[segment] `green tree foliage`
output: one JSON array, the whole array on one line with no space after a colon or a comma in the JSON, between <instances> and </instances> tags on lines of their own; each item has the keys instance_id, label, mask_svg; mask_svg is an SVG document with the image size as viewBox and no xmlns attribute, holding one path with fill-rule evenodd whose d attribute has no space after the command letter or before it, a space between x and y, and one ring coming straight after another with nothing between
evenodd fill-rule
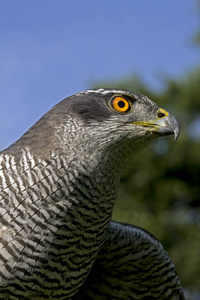
<instances>
[{"instance_id":1,"label":"green tree foliage","mask_svg":"<svg viewBox=\"0 0 200 300\"><path fill-rule=\"evenodd\" d=\"M164 90L157 92L153 91L145 84L140 80L135 77L128 78L119 82L102 84L99 86L118 88L143 93L153 100L161 107L173 113L180 122L181 133L179 138L175 144L172 137L165 137L157 139L147 148L130 161L123 173L117 202L113 215L113 219L137 225L142 227L154 234L163 244L175 264L183 286L192 291L200 289L200 83L200 69L199 69L178 80L166 79Z\"/></svg>"}]
</instances>

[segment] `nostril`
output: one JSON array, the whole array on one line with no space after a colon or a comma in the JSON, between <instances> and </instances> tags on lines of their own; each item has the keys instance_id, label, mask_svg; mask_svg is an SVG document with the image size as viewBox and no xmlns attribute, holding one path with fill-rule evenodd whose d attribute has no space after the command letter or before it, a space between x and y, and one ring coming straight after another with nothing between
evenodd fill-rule
<instances>
[{"instance_id":1,"label":"nostril","mask_svg":"<svg viewBox=\"0 0 200 300\"><path fill-rule=\"evenodd\" d=\"M157 114L158 118L161 118L165 117L165 114L161 112L160 112Z\"/></svg>"}]
</instances>

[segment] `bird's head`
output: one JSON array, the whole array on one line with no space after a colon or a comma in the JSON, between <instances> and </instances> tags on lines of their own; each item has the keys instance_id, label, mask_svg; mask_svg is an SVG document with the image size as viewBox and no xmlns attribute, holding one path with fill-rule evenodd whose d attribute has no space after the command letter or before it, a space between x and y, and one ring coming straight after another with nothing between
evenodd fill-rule
<instances>
[{"instance_id":1,"label":"bird's head","mask_svg":"<svg viewBox=\"0 0 200 300\"><path fill-rule=\"evenodd\" d=\"M113 141L126 139L134 141L139 140L146 140L148 141L156 137L174 134L176 140L179 134L179 125L175 117L162 108L160 108L152 101L147 97L138 93L134 93L121 90L105 89L101 89L87 90L69 97L66 102L70 107L70 112L72 112L76 118L80 119L83 123L83 126L86 126L88 131L94 131L96 136L100 139L101 138L100 142L111 139Z\"/></svg>"},{"instance_id":2,"label":"bird's head","mask_svg":"<svg viewBox=\"0 0 200 300\"><path fill-rule=\"evenodd\" d=\"M158 107L154 102L144 95L121 90L105 89L100 89L86 90L86 91L73 95L71 99L75 98L71 104L72 109L84 120L89 123L98 122L103 123L110 119L114 128L114 122L118 128L118 126L126 127L127 125L130 127L130 131L135 133L137 132L143 135L147 135L153 137L162 136L171 134L175 134L175 141L178 137L179 133L179 125L175 117L163 109Z\"/></svg>"},{"instance_id":3,"label":"bird's head","mask_svg":"<svg viewBox=\"0 0 200 300\"><path fill-rule=\"evenodd\" d=\"M78 143L77 146L81 151L81 142L88 144L85 148L90 155L103 151L107 151L105 155L114 157L122 155L125 159L130 153L137 152L143 148L155 137L173 134L177 140L179 133L179 126L174 116L163 109L158 107L155 103L143 95L122 90L106 89L102 89L87 90L74 95L65 99L56 106L58 111L63 115L63 118L69 117L72 122L68 129L74 131L73 135ZM66 138L67 146L69 145L69 138Z\"/></svg>"}]
</instances>

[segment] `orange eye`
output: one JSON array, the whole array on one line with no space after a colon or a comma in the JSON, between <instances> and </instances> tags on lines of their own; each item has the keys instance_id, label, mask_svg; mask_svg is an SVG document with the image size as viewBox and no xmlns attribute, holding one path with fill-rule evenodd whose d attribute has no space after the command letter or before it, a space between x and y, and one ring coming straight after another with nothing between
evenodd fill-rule
<instances>
[{"instance_id":1,"label":"orange eye","mask_svg":"<svg viewBox=\"0 0 200 300\"><path fill-rule=\"evenodd\" d=\"M131 107L130 108L130 104L128 100L127 99L120 96L117 96L113 98L111 102L112 107L117 111L119 112L123 112L121 113L129 111Z\"/></svg>"}]
</instances>

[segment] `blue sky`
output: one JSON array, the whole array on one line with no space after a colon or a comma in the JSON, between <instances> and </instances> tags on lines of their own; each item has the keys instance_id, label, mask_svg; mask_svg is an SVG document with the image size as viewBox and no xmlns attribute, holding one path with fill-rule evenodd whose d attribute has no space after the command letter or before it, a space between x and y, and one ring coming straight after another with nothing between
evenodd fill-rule
<instances>
[{"instance_id":1,"label":"blue sky","mask_svg":"<svg viewBox=\"0 0 200 300\"><path fill-rule=\"evenodd\" d=\"M44 113L60 100L74 93L91 87L94 82L109 80L117 80L132 74L138 74L148 82L151 87L156 88L161 84L160 74L164 73L175 77L182 75L199 64L199 49L192 44L192 38L199 27L199 23L196 0L105 0L98 1L90 0L33 0L0 0L0 103L1 107L0 130L0 148L3 149L20 137Z\"/></svg>"}]
</instances>

